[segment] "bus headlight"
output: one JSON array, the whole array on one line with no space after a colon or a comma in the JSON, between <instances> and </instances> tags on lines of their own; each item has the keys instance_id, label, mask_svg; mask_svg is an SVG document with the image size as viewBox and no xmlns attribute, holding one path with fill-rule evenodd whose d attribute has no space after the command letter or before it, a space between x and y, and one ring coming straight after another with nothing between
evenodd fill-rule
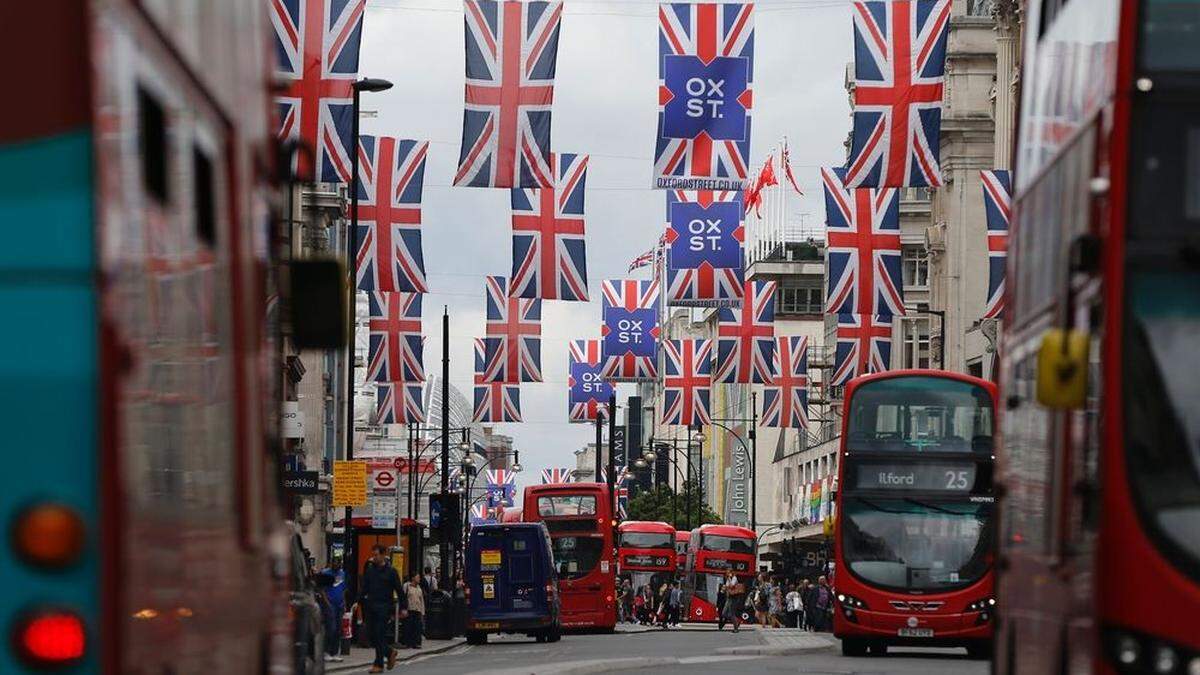
<instances>
[{"instance_id":1,"label":"bus headlight","mask_svg":"<svg viewBox=\"0 0 1200 675\"><path fill-rule=\"evenodd\" d=\"M1114 664L1116 672L1124 675L1200 675L1200 652L1147 635L1126 630L1109 628L1104 630L1103 644L1109 661Z\"/></svg>"},{"instance_id":2,"label":"bus headlight","mask_svg":"<svg viewBox=\"0 0 1200 675\"><path fill-rule=\"evenodd\" d=\"M867 609L867 604L861 600L853 596L839 592L836 597L839 602L845 606L858 609Z\"/></svg>"},{"instance_id":3,"label":"bus headlight","mask_svg":"<svg viewBox=\"0 0 1200 675\"><path fill-rule=\"evenodd\" d=\"M967 612L982 612L990 610L994 606L996 602L994 598L988 598L984 599L978 600L969 604L966 609Z\"/></svg>"}]
</instances>

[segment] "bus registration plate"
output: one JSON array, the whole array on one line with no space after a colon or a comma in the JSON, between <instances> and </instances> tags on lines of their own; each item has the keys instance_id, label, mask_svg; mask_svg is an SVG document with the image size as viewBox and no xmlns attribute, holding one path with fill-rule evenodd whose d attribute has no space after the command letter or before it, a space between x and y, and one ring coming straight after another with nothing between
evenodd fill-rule
<instances>
[{"instance_id":1,"label":"bus registration plate","mask_svg":"<svg viewBox=\"0 0 1200 675\"><path fill-rule=\"evenodd\" d=\"M934 637L934 630L927 628L900 628L898 631L898 637L930 638Z\"/></svg>"}]
</instances>

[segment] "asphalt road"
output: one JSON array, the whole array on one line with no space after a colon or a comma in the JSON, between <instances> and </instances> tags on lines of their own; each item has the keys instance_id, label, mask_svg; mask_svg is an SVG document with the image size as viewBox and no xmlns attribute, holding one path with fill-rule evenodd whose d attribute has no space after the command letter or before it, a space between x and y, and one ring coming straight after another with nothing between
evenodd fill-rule
<instances>
[{"instance_id":1,"label":"asphalt road","mask_svg":"<svg viewBox=\"0 0 1200 675\"><path fill-rule=\"evenodd\" d=\"M567 635L558 643L544 645L523 637L492 637L486 646L461 646L444 654L418 658L404 665L404 671L435 674L486 673L493 675L517 675L525 673L556 675L608 672L702 673L773 672L802 673L814 675L984 675L988 670L987 662L968 660L963 650L892 649L886 657L842 658L835 639L827 635L803 653L774 654L769 652L800 647L812 638L782 638L747 629L735 635L727 631L685 629L631 634L599 635ZM730 647L736 652L767 652L763 653L729 653Z\"/></svg>"}]
</instances>

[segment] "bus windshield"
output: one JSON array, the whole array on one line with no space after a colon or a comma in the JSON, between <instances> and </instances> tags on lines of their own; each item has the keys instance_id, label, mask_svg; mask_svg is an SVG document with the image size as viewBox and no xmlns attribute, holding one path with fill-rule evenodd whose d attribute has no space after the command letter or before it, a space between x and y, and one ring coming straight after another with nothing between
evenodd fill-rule
<instances>
[{"instance_id":1,"label":"bus windshield","mask_svg":"<svg viewBox=\"0 0 1200 675\"><path fill-rule=\"evenodd\" d=\"M618 546L622 547L648 549L673 549L674 545L673 534L663 533L621 532Z\"/></svg>"},{"instance_id":2,"label":"bus windshield","mask_svg":"<svg viewBox=\"0 0 1200 675\"><path fill-rule=\"evenodd\" d=\"M603 538L596 537L556 536L552 538L554 560L560 579L575 579L583 577L595 569L603 553Z\"/></svg>"},{"instance_id":3,"label":"bus windshield","mask_svg":"<svg viewBox=\"0 0 1200 675\"><path fill-rule=\"evenodd\" d=\"M755 553L754 541L750 539L718 535L707 534L702 536L701 545L701 549L705 551L725 552L751 555Z\"/></svg>"},{"instance_id":4,"label":"bus windshield","mask_svg":"<svg viewBox=\"0 0 1200 675\"><path fill-rule=\"evenodd\" d=\"M596 515L596 497L592 495L551 495L538 497L538 514L543 517L552 516L571 516Z\"/></svg>"},{"instance_id":5,"label":"bus windshield","mask_svg":"<svg viewBox=\"0 0 1200 675\"><path fill-rule=\"evenodd\" d=\"M874 585L897 590L943 591L975 582L987 572L992 562L990 551L993 505L989 503L957 502L930 502L914 499L867 499L847 496L843 501L842 556L851 573Z\"/></svg>"},{"instance_id":6,"label":"bus windshield","mask_svg":"<svg viewBox=\"0 0 1200 675\"><path fill-rule=\"evenodd\" d=\"M883 379L867 383L857 388L850 403L848 432L844 447L850 451L917 452L992 452L993 403L987 390L975 384L942 377L907 376Z\"/></svg>"}]
</instances>

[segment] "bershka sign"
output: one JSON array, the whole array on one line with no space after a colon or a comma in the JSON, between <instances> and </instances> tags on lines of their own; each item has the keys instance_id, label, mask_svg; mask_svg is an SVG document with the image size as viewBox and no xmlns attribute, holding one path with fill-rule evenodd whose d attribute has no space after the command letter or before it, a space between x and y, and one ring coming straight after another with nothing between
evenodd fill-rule
<instances>
[{"instance_id":1,"label":"bershka sign","mask_svg":"<svg viewBox=\"0 0 1200 675\"><path fill-rule=\"evenodd\" d=\"M285 492L292 494L317 494L319 491L319 473L315 471L288 471L283 473L283 488Z\"/></svg>"}]
</instances>

